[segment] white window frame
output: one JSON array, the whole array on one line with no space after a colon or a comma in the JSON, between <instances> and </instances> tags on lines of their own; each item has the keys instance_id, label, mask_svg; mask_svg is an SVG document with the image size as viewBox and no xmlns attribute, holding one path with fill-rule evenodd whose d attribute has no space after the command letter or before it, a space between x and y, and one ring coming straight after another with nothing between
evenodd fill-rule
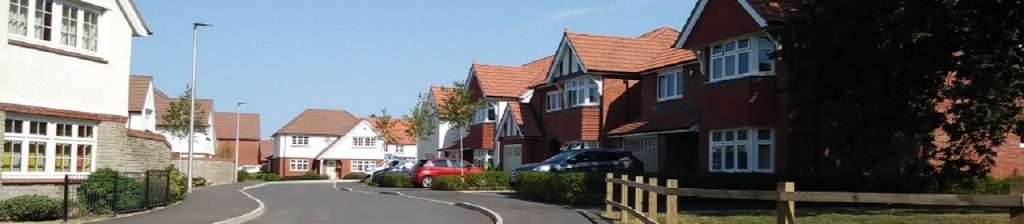
<instances>
[{"instance_id":1,"label":"white window frame","mask_svg":"<svg viewBox=\"0 0 1024 224\"><path fill-rule=\"evenodd\" d=\"M598 106L600 103L601 91L597 80L589 76L585 76L583 77L575 78L567 80L562 83L564 91L563 90L564 95L562 99L564 102L565 108L569 108L587 106ZM591 99L590 97L593 91L597 91L596 99Z\"/></svg>"},{"instance_id":2,"label":"white window frame","mask_svg":"<svg viewBox=\"0 0 1024 224\"><path fill-rule=\"evenodd\" d=\"M365 172L369 169L371 169L376 166L375 161L369 160L351 160L350 163L350 172Z\"/></svg>"},{"instance_id":3,"label":"white window frame","mask_svg":"<svg viewBox=\"0 0 1024 224\"><path fill-rule=\"evenodd\" d=\"M564 104L562 92L561 90L553 90L555 91L550 91L546 93L545 104L546 102L546 111L550 112L553 111L557 111L563 109Z\"/></svg>"},{"instance_id":4,"label":"white window frame","mask_svg":"<svg viewBox=\"0 0 1024 224\"><path fill-rule=\"evenodd\" d=\"M766 127L743 127L745 128L722 129L712 130L708 132L708 170L711 172L754 172L773 173L777 162L775 159L775 129ZM763 145L769 147L769 158L770 164L768 168L760 168L759 159L759 147ZM746 159L747 163L745 169L739 169L739 147L746 147L747 151ZM730 146L733 150L732 167L728 167L728 155L727 151ZM759 139L758 131L765 130L770 133L768 139ZM714 151L717 147L720 151L717 156L720 161L720 166L716 168L714 162L716 155ZM740 135L741 132L745 132L745 139ZM729 138L729 133L732 133L733 138ZM718 134L718 140L715 139Z\"/></svg>"},{"instance_id":5,"label":"white window frame","mask_svg":"<svg viewBox=\"0 0 1024 224\"><path fill-rule=\"evenodd\" d=\"M373 137L352 137L352 146L358 148L371 148L376 146L376 142L377 138Z\"/></svg>"},{"instance_id":6,"label":"white window frame","mask_svg":"<svg viewBox=\"0 0 1024 224\"><path fill-rule=\"evenodd\" d=\"M763 51L770 54L776 50L773 40L768 35L752 35L726 40L710 45L709 49L710 60L708 60L709 82L716 82L752 76L770 76L775 75L775 60L769 56L768 60L770 63L770 69L766 71L760 71L760 56ZM747 54L747 71L743 73L739 72L740 66L740 56L743 52ZM728 76L726 67L728 64L726 59L732 56L735 60L733 68L735 73ZM766 38L770 44L763 47L760 43L761 38ZM743 48L739 48L739 43L744 40L747 41L747 46ZM720 60L722 68L720 69L716 68L716 60ZM734 50L728 51L726 47L730 45L735 46ZM716 76L720 70L721 74ZM716 52L716 48L721 50Z\"/></svg>"},{"instance_id":7,"label":"white window frame","mask_svg":"<svg viewBox=\"0 0 1024 224\"><path fill-rule=\"evenodd\" d=\"M41 2L49 2L52 6L50 13L50 31L49 40L36 35L36 25L43 26L36 21L37 13L44 13L36 10L36 6L40 1L35 0L28 0L27 15L25 23L25 34L8 31L8 38L37 45L56 48L82 54L93 56L97 56L101 53L102 39L104 35L101 31L104 25L102 22L105 14L103 9L95 8L95 6L64 0L41 1ZM75 8L78 12L73 19L77 21L74 31L68 31L76 34L74 41L77 44L70 46L62 43L62 33L65 32L64 27L64 7ZM94 37L85 36L85 15L88 13L96 15ZM96 45L87 49L84 43L88 41L87 39L93 39ZM7 6L6 10L10 10L11 5L8 0ZM10 21L10 14L7 19Z\"/></svg>"},{"instance_id":8,"label":"white window frame","mask_svg":"<svg viewBox=\"0 0 1024 224\"><path fill-rule=\"evenodd\" d=\"M19 155L19 170L1 171L4 177L17 178L21 177L38 178L59 178L66 174L87 174L96 170L97 136L93 133L97 126L96 122L83 121L28 115L8 114L5 119L4 141L0 141L0 149L8 142L20 142L20 148L16 150ZM29 159L29 150L33 142L44 144L43 155L43 171L28 171ZM69 149L67 171L57 171L56 166L57 157L56 153L58 144L68 145ZM37 122L47 129L44 134L29 134L31 122ZM70 126L71 131L70 136L57 136L57 124ZM7 120L20 121L20 130L5 131ZM83 146L89 148L88 158L78 158L78 149ZM89 162L88 170L78 170L79 159ZM79 137L80 130L87 130L89 135ZM3 155L3 150L0 150L0 155ZM0 163L3 163L2 157Z\"/></svg>"},{"instance_id":9,"label":"white window frame","mask_svg":"<svg viewBox=\"0 0 1024 224\"><path fill-rule=\"evenodd\" d=\"M404 153L405 151L404 149L405 145L396 145L395 150L396 153Z\"/></svg>"},{"instance_id":10,"label":"white window frame","mask_svg":"<svg viewBox=\"0 0 1024 224\"><path fill-rule=\"evenodd\" d=\"M657 101L663 101L675 99L679 99L683 98L684 83L683 76L683 71L675 71L657 75L656 84L657 86L656 91Z\"/></svg>"},{"instance_id":11,"label":"white window frame","mask_svg":"<svg viewBox=\"0 0 1024 224\"><path fill-rule=\"evenodd\" d=\"M309 171L310 167L310 161L307 159L290 159L289 162L289 171Z\"/></svg>"},{"instance_id":12,"label":"white window frame","mask_svg":"<svg viewBox=\"0 0 1024 224\"><path fill-rule=\"evenodd\" d=\"M598 141L580 140L576 140L572 141L568 141L564 142L562 146L561 145L560 150L579 149L596 148L600 148L600 142Z\"/></svg>"},{"instance_id":13,"label":"white window frame","mask_svg":"<svg viewBox=\"0 0 1024 224\"><path fill-rule=\"evenodd\" d=\"M291 136L291 145L294 146L308 146L309 144L309 136Z\"/></svg>"},{"instance_id":14,"label":"white window frame","mask_svg":"<svg viewBox=\"0 0 1024 224\"><path fill-rule=\"evenodd\" d=\"M498 119L497 106L498 108L497 102L489 102L485 101L484 106L475 112L474 118L474 124L485 123L493 123ZM494 114L493 118L489 117L490 113Z\"/></svg>"}]
</instances>

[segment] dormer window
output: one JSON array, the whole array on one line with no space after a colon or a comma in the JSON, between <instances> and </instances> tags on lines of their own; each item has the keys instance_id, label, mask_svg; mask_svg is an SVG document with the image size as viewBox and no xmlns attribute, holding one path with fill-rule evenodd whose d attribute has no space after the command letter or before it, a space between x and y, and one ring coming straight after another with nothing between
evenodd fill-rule
<instances>
[{"instance_id":1,"label":"dormer window","mask_svg":"<svg viewBox=\"0 0 1024 224\"><path fill-rule=\"evenodd\" d=\"M478 110L474 116L474 123L494 122L496 119L496 107L495 103L490 102L486 102L485 107Z\"/></svg>"},{"instance_id":2,"label":"dormer window","mask_svg":"<svg viewBox=\"0 0 1024 224\"><path fill-rule=\"evenodd\" d=\"M711 64L710 69L711 77L710 81L712 82L756 75L770 75L774 74L774 60L771 55L775 48L773 43L769 37L765 36L754 36L729 41L711 46Z\"/></svg>"}]
</instances>

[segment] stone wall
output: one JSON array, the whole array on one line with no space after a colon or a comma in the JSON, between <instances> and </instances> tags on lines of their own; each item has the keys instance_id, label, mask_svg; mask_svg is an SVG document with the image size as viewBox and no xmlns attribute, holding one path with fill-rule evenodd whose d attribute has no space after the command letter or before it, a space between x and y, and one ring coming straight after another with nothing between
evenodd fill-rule
<instances>
[{"instance_id":1,"label":"stone wall","mask_svg":"<svg viewBox=\"0 0 1024 224\"><path fill-rule=\"evenodd\" d=\"M206 179L209 185L219 185L232 183L234 175L238 175L234 167L234 161L202 159L193 159L193 177L202 177ZM188 160L185 158L180 159L176 158L172 161L174 166L178 168L184 175L187 175Z\"/></svg>"},{"instance_id":2,"label":"stone wall","mask_svg":"<svg viewBox=\"0 0 1024 224\"><path fill-rule=\"evenodd\" d=\"M130 153L125 143L127 138L125 124L122 122L115 122L101 121L97 127L96 163L96 168L111 168L120 171L139 171L137 170L124 170L126 161L125 155Z\"/></svg>"},{"instance_id":3,"label":"stone wall","mask_svg":"<svg viewBox=\"0 0 1024 224\"><path fill-rule=\"evenodd\" d=\"M121 159L118 170L131 171L160 170L171 164L171 148L162 135L154 133L133 130L129 130L125 148L127 152L117 157Z\"/></svg>"},{"instance_id":4,"label":"stone wall","mask_svg":"<svg viewBox=\"0 0 1024 224\"><path fill-rule=\"evenodd\" d=\"M18 196L27 195L44 195L52 198L63 199L63 184L45 184L23 185L16 185L4 184L0 189L0 200L4 200Z\"/></svg>"}]
</instances>

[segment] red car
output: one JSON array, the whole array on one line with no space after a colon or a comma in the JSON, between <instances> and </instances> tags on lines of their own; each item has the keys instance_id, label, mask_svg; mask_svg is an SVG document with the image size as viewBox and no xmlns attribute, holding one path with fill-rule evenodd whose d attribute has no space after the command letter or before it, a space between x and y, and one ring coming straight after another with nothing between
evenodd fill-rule
<instances>
[{"instance_id":1,"label":"red car","mask_svg":"<svg viewBox=\"0 0 1024 224\"><path fill-rule=\"evenodd\" d=\"M467 161L454 159L429 159L427 160L419 160L415 165L410 172L410 178L414 185L429 188L432 184L433 178L438 176L453 175L458 175L485 172L480 168L475 166Z\"/></svg>"}]
</instances>

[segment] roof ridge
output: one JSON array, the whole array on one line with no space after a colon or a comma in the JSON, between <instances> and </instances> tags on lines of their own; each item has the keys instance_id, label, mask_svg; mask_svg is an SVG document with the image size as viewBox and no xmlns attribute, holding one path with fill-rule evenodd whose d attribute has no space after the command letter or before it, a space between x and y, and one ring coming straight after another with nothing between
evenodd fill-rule
<instances>
[{"instance_id":1,"label":"roof ridge","mask_svg":"<svg viewBox=\"0 0 1024 224\"><path fill-rule=\"evenodd\" d=\"M291 126L292 125L303 115L312 110L312 108L308 108L304 110L301 113L296 116L283 126L277 131L273 134L271 136L279 134L284 130Z\"/></svg>"},{"instance_id":2,"label":"roof ridge","mask_svg":"<svg viewBox=\"0 0 1024 224\"><path fill-rule=\"evenodd\" d=\"M636 40L640 40L639 38L635 37L618 36L614 35L602 34L584 33L568 32L564 32L568 35L569 34L584 36L601 37L616 38L623 39Z\"/></svg>"},{"instance_id":3,"label":"roof ridge","mask_svg":"<svg viewBox=\"0 0 1024 224\"><path fill-rule=\"evenodd\" d=\"M522 63L521 67L526 67L531 64L535 63L540 62L549 58L553 58L554 57L553 53L552 55L545 56L534 60L523 64Z\"/></svg>"}]
</instances>

